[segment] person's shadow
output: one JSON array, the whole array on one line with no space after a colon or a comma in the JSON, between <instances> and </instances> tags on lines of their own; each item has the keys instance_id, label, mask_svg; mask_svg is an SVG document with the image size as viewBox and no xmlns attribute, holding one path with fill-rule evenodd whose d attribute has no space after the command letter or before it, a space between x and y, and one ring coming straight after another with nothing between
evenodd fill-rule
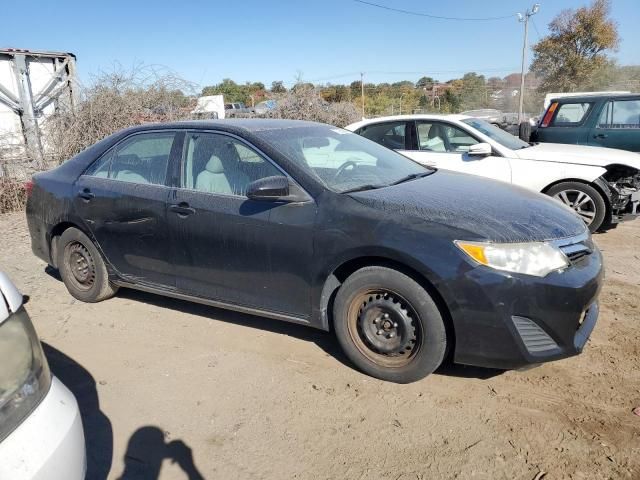
<instances>
[{"instance_id":1,"label":"person's shadow","mask_svg":"<svg viewBox=\"0 0 640 480\"><path fill-rule=\"evenodd\" d=\"M52 346L42 342L43 349L47 358L51 372L73 393L77 400L82 420L85 438L87 461L87 480L103 480L107 479L111 467L113 451L113 433L110 420L100 409L99 399L94 377L81 365Z\"/></svg>"},{"instance_id":2,"label":"person's shadow","mask_svg":"<svg viewBox=\"0 0 640 480\"><path fill-rule=\"evenodd\" d=\"M191 449L182 440L174 440L167 443L161 430L154 426L144 426L135 431L130 438L124 460L125 466L123 473L117 480L157 480L159 476L164 459L170 459L172 463L178 464L188 477L189 480L205 480L195 465Z\"/></svg>"}]
</instances>

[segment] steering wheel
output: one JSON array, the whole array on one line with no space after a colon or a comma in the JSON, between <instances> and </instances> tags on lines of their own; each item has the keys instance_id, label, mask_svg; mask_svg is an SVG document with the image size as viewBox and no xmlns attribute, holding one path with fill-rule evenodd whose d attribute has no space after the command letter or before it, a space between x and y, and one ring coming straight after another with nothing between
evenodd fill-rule
<instances>
[{"instance_id":1,"label":"steering wheel","mask_svg":"<svg viewBox=\"0 0 640 480\"><path fill-rule=\"evenodd\" d=\"M357 166L358 164L358 160L347 159L347 161L340 166L336 172L333 178L333 181L337 181L338 179L344 172L347 168Z\"/></svg>"}]
</instances>

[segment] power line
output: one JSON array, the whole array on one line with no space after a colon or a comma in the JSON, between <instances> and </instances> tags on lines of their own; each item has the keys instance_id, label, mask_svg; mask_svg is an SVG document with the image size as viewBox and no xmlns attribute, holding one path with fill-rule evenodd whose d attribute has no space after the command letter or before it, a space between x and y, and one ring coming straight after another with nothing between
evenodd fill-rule
<instances>
[{"instance_id":1,"label":"power line","mask_svg":"<svg viewBox=\"0 0 640 480\"><path fill-rule=\"evenodd\" d=\"M424 17L441 20L464 21L491 21L496 20L511 19L515 17L515 14L492 17L478 17L474 18L456 17L451 17L441 16L424 13L400 9L379 4L362 0L352 0L355 2L386 10L392 11L409 15Z\"/></svg>"},{"instance_id":2,"label":"power line","mask_svg":"<svg viewBox=\"0 0 640 480\"><path fill-rule=\"evenodd\" d=\"M532 23L534 27L534 28L539 40L543 37L542 36L539 31L535 22L532 17L531 19Z\"/></svg>"}]
</instances>

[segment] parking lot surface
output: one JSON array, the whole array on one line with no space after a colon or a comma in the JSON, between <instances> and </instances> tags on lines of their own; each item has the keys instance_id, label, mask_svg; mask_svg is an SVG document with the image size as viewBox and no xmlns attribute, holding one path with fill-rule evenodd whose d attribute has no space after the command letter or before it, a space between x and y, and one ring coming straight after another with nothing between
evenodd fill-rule
<instances>
[{"instance_id":1,"label":"parking lot surface","mask_svg":"<svg viewBox=\"0 0 640 480\"><path fill-rule=\"evenodd\" d=\"M87 439L89 479L283 479L287 478L388 479L472 478L483 479L535 479L544 471L547 479L640 479L640 417L631 413L640 403L640 220L594 236L605 257L607 277L601 296L601 318L582 355L521 372L505 372L449 365L424 380L408 385L385 383L358 373L345 359L332 335L299 326L122 289L116 298L97 304L83 304L72 298L54 272L32 254L24 214L0 215L0 267L30 299L27 306L48 354L52 369L75 394L81 407Z\"/></svg>"}]
</instances>

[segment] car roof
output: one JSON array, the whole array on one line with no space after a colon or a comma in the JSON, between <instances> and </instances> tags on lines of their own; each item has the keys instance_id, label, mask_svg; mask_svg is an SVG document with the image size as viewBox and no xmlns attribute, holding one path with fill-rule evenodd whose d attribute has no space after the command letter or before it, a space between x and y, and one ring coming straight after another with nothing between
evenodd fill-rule
<instances>
[{"instance_id":1,"label":"car roof","mask_svg":"<svg viewBox=\"0 0 640 480\"><path fill-rule=\"evenodd\" d=\"M571 96L551 98L550 101L552 102L567 103L572 103L587 102L600 99L606 99L610 98L621 99L636 99L640 98L640 93L611 93L609 94L595 93L592 95L586 94L578 96Z\"/></svg>"},{"instance_id":2,"label":"car roof","mask_svg":"<svg viewBox=\"0 0 640 480\"><path fill-rule=\"evenodd\" d=\"M271 119L235 119L209 120L194 120L159 123L149 123L131 127L127 129L127 133L142 131L164 129L212 129L233 132L255 132L269 130L279 130L293 128L320 126L331 127L328 125L315 122L295 120Z\"/></svg>"},{"instance_id":3,"label":"car roof","mask_svg":"<svg viewBox=\"0 0 640 480\"><path fill-rule=\"evenodd\" d=\"M369 119L365 119L354 123L345 128L351 130L367 125L378 123L393 121L431 120L447 120L460 121L471 118L476 118L467 115L457 114L410 114L406 115L399 115L379 117Z\"/></svg>"}]
</instances>

